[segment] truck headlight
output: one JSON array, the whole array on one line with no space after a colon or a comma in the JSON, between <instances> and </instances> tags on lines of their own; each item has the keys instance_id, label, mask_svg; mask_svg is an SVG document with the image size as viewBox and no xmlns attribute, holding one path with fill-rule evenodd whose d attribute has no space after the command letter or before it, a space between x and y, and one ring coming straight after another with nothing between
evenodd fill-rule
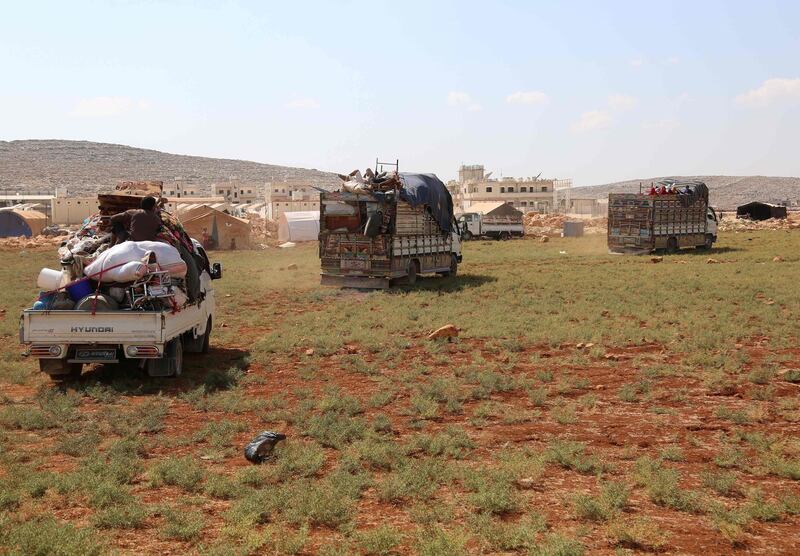
<instances>
[{"instance_id":1,"label":"truck headlight","mask_svg":"<svg viewBox=\"0 0 800 556\"><path fill-rule=\"evenodd\" d=\"M62 353L62 349L60 345L53 345L49 347L48 351L51 356L55 357L59 357Z\"/></svg>"},{"instance_id":2,"label":"truck headlight","mask_svg":"<svg viewBox=\"0 0 800 556\"><path fill-rule=\"evenodd\" d=\"M126 348L126 353L129 357L133 357L137 356L139 351L137 346L131 345Z\"/></svg>"}]
</instances>

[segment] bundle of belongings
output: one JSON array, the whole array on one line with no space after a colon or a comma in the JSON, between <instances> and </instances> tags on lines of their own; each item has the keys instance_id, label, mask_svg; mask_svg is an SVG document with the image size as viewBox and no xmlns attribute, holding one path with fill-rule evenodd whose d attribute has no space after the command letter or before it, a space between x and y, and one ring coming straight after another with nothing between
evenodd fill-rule
<instances>
[{"instance_id":1,"label":"bundle of belongings","mask_svg":"<svg viewBox=\"0 0 800 556\"><path fill-rule=\"evenodd\" d=\"M405 172L385 172L375 173L369 168L362 174L360 170L355 170L347 175L337 175L342 181L342 191L357 194L367 194L384 204L394 203L398 199L406 202L413 207L423 206L438 224L442 232L447 233L451 232L453 228L453 202L450 193L436 175ZM384 222L384 229L388 222Z\"/></svg>"},{"instance_id":2,"label":"bundle of belongings","mask_svg":"<svg viewBox=\"0 0 800 556\"><path fill-rule=\"evenodd\" d=\"M80 229L68 236L59 249L61 271L43 268L37 282L42 291L33 308L43 310L79 310L106 311L121 310L178 311L188 303L199 302L201 297L200 272L210 270L208 261L174 216L163 209L164 199L151 189L154 182L144 182L148 187L145 191L133 189L138 182L123 182L113 194L98 195L100 212L86 219Z\"/></svg>"}]
</instances>

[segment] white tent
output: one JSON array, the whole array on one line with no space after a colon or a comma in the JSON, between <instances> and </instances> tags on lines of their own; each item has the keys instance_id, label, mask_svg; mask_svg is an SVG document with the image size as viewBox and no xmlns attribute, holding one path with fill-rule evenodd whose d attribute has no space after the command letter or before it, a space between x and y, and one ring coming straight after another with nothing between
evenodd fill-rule
<instances>
[{"instance_id":1,"label":"white tent","mask_svg":"<svg viewBox=\"0 0 800 556\"><path fill-rule=\"evenodd\" d=\"M314 241L318 239L320 227L319 224L319 211L299 211L297 212L285 212L281 214L278 220L278 240L283 242Z\"/></svg>"}]
</instances>

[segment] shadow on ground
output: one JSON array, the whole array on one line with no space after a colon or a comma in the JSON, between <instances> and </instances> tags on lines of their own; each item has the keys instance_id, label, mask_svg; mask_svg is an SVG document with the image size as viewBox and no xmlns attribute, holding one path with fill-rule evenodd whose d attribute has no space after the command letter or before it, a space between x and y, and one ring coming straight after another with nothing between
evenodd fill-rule
<instances>
[{"instance_id":1,"label":"shadow on ground","mask_svg":"<svg viewBox=\"0 0 800 556\"><path fill-rule=\"evenodd\" d=\"M454 277L444 277L426 276L417 278L417 283L413 286L398 284L386 292L392 294L403 294L410 291L426 291L451 292L456 292L481 286L485 284L497 281L497 278L493 276L476 274L464 274Z\"/></svg>"},{"instance_id":2,"label":"shadow on ground","mask_svg":"<svg viewBox=\"0 0 800 556\"><path fill-rule=\"evenodd\" d=\"M235 386L237 381L235 377L248 368L250 361L249 350L212 346L208 354L185 354L182 374L178 377L157 378L149 377L136 361L124 360L117 364L86 366L80 380L53 387L82 392L97 387L104 387L123 395L150 395L159 394L173 396L193 390L202 385L209 391L216 390L226 390Z\"/></svg>"}]
</instances>

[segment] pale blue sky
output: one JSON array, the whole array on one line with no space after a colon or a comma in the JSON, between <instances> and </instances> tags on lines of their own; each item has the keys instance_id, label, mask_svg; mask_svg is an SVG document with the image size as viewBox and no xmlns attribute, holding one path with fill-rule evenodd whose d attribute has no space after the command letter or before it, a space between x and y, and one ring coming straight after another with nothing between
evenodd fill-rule
<instances>
[{"instance_id":1,"label":"pale blue sky","mask_svg":"<svg viewBox=\"0 0 800 556\"><path fill-rule=\"evenodd\" d=\"M454 177L459 163L483 163L497 175L571 177L580 185L667 174L743 174L798 175L800 107L800 2L596 2L113 2L2 2L0 22L0 139L55 138L113 142L177 153L237 158L339 171L370 165L376 157L401 159L401 170L434 171L444 178Z\"/></svg>"}]
</instances>

